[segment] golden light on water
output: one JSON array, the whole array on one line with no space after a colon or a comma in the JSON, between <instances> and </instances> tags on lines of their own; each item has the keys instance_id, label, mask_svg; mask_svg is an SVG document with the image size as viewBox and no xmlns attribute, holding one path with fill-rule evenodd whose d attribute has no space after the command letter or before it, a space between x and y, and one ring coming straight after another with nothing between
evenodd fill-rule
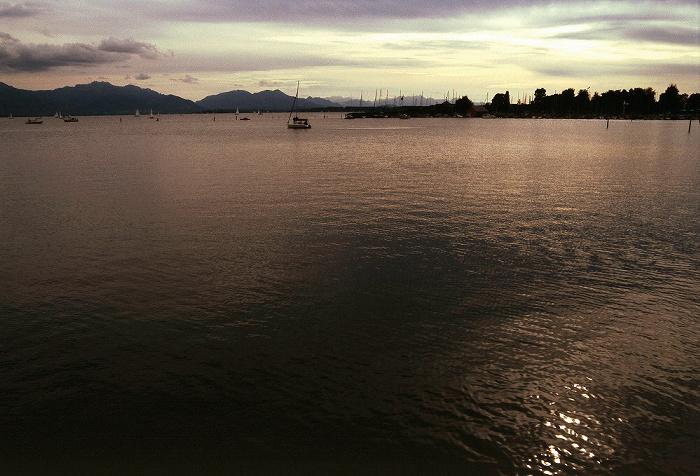
<instances>
[{"instance_id":1,"label":"golden light on water","mask_svg":"<svg viewBox=\"0 0 700 476\"><path fill-rule=\"evenodd\" d=\"M542 423L545 433L550 434L550 442L548 446L530 457L524 467L534 471L549 475L561 474L565 470L580 470L580 464L573 463L582 459L589 461L594 465L599 464L598 451L609 452L601 440L605 437L605 425L593 415L587 414L585 410L586 402L599 397L590 391L586 385L579 383L564 385L564 391L555 393L554 396L559 397L556 401L551 399L545 403L550 407L549 414ZM537 399L544 399L543 395L536 395ZM593 437L594 433L602 433Z\"/></svg>"}]
</instances>

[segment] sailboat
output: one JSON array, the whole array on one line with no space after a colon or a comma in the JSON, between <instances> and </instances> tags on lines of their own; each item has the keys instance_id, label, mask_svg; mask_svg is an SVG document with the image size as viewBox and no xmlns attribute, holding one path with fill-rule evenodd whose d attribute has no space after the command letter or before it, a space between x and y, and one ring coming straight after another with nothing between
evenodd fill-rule
<instances>
[{"instance_id":1,"label":"sailboat","mask_svg":"<svg viewBox=\"0 0 700 476\"><path fill-rule=\"evenodd\" d=\"M136 109L134 116L136 117L140 117L140 114L139 109Z\"/></svg>"},{"instance_id":2,"label":"sailboat","mask_svg":"<svg viewBox=\"0 0 700 476\"><path fill-rule=\"evenodd\" d=\"M298 83L297 90L290 114L288 119L287 126L290 129L310 129L311 125L309 124L308 119L299 118L297 112L297 106L299 90L299 81ZM292 119L292 114L295 116Z\"/></svg>"},{"instance_id":3,"label":"sailboat","mask_svg":"<svg viewBox=\"0 0 700 476\"><path fill-rule=\"evenodd\" d=\"M153 112L151 108L149 118L152 119L154 118Z\"/></svg>"}]
</instances>

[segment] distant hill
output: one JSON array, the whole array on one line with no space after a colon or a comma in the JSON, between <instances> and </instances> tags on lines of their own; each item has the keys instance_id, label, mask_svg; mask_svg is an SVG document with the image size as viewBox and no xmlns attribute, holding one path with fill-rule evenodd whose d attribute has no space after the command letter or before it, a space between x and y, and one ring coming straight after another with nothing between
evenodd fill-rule
<instances>
[{"instance_id":1,"label":"distant hill","mask_svg":"<svg viewBox=\"0 0 700 476\"><path fill-rule=\"evenodd\" d=\"M51 90L34 91L18 89L0 82L0 116L49 116L59 112L72 115L88 115L133 114L137 108L144 115L152 109L154 113L189 113L207 111L234 111L238 108L242 112L259 111L290 111L294 98L278 90L272 91L268 90L255 93L238 90L209 96L196 103L173 95L165 95L152 90L132 85L122 86L115 86L107 82L95 82ZM339 107L337 103L321 98L299 99L298 109L303 110Z\"/></svg>"},{"instance_id":2,"label":"distant hill","mask_svg":"<svg viewBox=\"0 0 700 476\"><path fill-rule=\"evenodd\" d=\"M0 82L0 116L48 116L58 112L65 114L80 115L132 114L138 109L145 114L151 109L156 113L186 113L197 112L202 109L192 101L172 95L164 95L150 89L145 89L132 85L120 87L106 82L95 82L52 90L36 91L18 89Z\"/></svg>"},{"instance_id":3,"label":"distant hill","mask_svg":"<svg viewBox=\"0 0 700 476\"><path fill-rule=\"evenodd\" d=\"M255 93L251 93L243 90L237 90L209 96L195 103L205 110L232 111L238 109L242 112L259 111L289 111L293 105L294 97L277 90L272 91L268 90ZM340 107L337 103L332 102L322 98L315 98L309 97L305 99L300 98L297 106L299 110L317 109L331 107Z\"/></svg>"}]
</instances>

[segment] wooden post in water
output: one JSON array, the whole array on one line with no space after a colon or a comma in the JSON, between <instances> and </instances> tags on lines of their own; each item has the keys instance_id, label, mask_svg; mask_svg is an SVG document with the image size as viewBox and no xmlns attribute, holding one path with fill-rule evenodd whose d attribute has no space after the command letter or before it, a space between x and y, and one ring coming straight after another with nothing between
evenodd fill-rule
<instances>
[{"instance_id":1,"label":"wooden post in water","mask_svg":"<svg viewBox=\"0 0 700 476\"><path fill-rule=\"evenodd\" d=\"M606 124L606 131L609 127L609 119L608 117Z\"/></svg>"},{"instance_id":2,"label":"wooden post in water","mask_svg":"<svg viewBox=\"0 0 700 476\"><path fill-rule=\"evenodd\" d=\"M689 121L688 133L692 132L691 131L692 119L692 117Z\"/></svg>"}]
</instances>

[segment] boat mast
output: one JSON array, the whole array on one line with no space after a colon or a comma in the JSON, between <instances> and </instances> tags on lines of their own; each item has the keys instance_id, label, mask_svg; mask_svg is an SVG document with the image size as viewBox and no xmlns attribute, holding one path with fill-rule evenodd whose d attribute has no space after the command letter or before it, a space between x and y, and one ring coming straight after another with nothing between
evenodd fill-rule
<instances>
[{"instance_id":1,"label":"boat mast","mask_svg":"<svg viewBox=\"0 0 700 476\"><path fill-rule=\"evenodd\" d=\"M299 87L299 80L298 83L295 97L292 108L289 115L288 122L288 124L291 119L293 113L295 113L295 118L296 116L296 106L298 97Z\"/></svg>"}]
</instances>

